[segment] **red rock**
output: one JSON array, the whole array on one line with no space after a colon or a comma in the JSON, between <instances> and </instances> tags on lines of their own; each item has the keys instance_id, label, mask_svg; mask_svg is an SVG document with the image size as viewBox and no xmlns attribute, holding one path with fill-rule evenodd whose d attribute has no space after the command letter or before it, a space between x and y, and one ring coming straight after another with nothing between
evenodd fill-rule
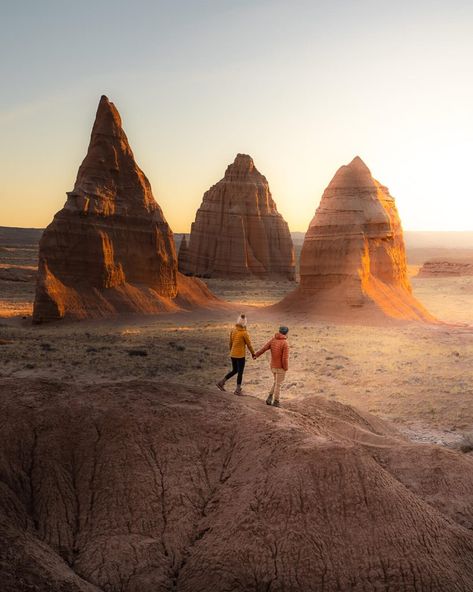
<instances>
[{"instance_id":1,"label":"red rock","mask_svg":"<svg viewBox=\"0 0 473 592\"><path fill-rule=\"evenodd\" d=\"M179 246L178 259L178 268L181 269L185 266L187 261L188 255L188 244L187 239L185 235L183 235Z\"/></svg>"},{"instance_id":2,"label":"red rock","mask_svg":"<svg viewBox=\"0 0 473 592\"><path fill-rule=\"evenodd\" d=\"M209 277L222 277L226 278L252 276L263 278L283 278L291 280L295 279L295 263L292 239L287 224L277 210L276 205L272 198L266 178L257 170L251 157L243 154L238 154L233 164L228 166L224 178L206 192L191 229L189 244L183 243L186 252L181 253L179 269L185 274Z\"/></svg>"},{"instance_id":3,"label":"red rock","mask_svg":"<svg viewBox=\"0 0 473 592\"><path fill-rule=\"evenodd\" d=\"M107 316L122 312L137 312L150 313L179 308L175 300L178 294L177 260L172 233L159 206L153 196L149 181L136 163L116 107L103 95L99 104L87 154L79 169L74 189L69 194L64 208L57 213L41 238L39 250L39 269L33 317L35 323L66 318L76 319ZM198 301L212 297L204 285L196 283L194 296ZM181 280L188 286L188 280Z\"/></svg>"},{"instance_id":4,"label":"red rock","mask_svg":"<svg viewBox=\"0 0 473 592\"><path fill-rule=\"evenodd\" d=\"M387 188L373 178L368 168L360 158L356 157L350 164L340 168L325 191L319 206L306 234L301 254L300 267L300 287L277 306L290 310L311 310L317 313L352 317L359 314L382 318L387 317L405 320L436 321L413 296L408 276L402 227L395 203Z\"/></svg>"},{"instance_id":5,"label":"red rock","mask_svg":"<svg viewBox=\"0 0 473 592\"><path fill-rule=\"evenodd\" d=\"M0 475L0 579L2 592L60 592L253 591L342 592L388 590L399 592L467 592L473 589L473 465L469 456L438 446L408 442L383 420L319 396L288 402L288 410L269 410L262 400L219 396L200 387L142 381L89 385L20 380L0 380Z\"/></svg>"}]
</instances>

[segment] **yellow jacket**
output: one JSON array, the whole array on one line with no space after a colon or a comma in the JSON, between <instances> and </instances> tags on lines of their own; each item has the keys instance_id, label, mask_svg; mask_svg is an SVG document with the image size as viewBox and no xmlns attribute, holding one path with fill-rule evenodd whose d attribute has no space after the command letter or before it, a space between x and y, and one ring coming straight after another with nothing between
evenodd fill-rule
<instances>
[{"instance_id":1,"label":"yellow jacket","mask_svg":"<svg viewBox=\"0 0 473 592\"><path fill-rule=\"evenodd\" d=\"M246 328L236 325L230 333L230 343L229 341L230 355L231 357L240 358L244 358L246 353L245 348L245 344L253 356L255 353L251 343L249 335Z\"/></svg>"}]
</instances>

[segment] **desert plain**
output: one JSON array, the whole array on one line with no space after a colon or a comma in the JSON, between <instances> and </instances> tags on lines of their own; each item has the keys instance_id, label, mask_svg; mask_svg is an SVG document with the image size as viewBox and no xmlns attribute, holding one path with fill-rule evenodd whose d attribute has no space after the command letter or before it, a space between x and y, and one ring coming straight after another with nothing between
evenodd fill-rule
<instances>
[{"instance_id":1,"label":"desert plain","mask_svg":"<svg viewBox=\"0 0 473 592\"><path fill-rule=\"evenodd\" d=\"M32 323L39 231L1 229L0 278L0 447L3 452L0 506L0 571L4 591L136 592L281 591L345 592L386 590L464 592L471 590L473 454L472 358L473 354L473 278L418 278L419 254L408 270L415 295L441 323L427 323L357 319L326 319L295 310L288 314L273 306L296 288L293 281L204 279L221 303L176 313L115 315L107 319ZM221 393L215 384L229 368L228 334L240 312L248 314L250 337L256 349L264 345L282 323L289 326L290 363L279 409L264 404L271 381L268 358L247 361L242 397L234 396L232 383Z\"/></svg>"},{"instance_id":2,"label":"desert plain","mask_svg":"<svg viewBox=\"0 0 473 592\"><path fill-rule=\"evenodd\" d=\"M228 334L239 312L246 312L249 319L249 332L255 349L264 345L282 323L290 327L290 366L282 397L283 402L300 401L315 394L360 408L389 421L403 434L415 441L468 450L473 447L473 277L418 278L419 255L413 248L415 264L408 266L414 294L441 323L437 325L414 323L367 324L363 322L337 322L311 318L296 311L289 315L272 311L270 307L294 289L295 282L251 279L243 280L207 279L206 283L215 295L229 304L222 310L202 310L159 315L123 315L114 319L32 325L31 316L34 297L38 232L21 230L4 236L0 256L0 375L2 379L69 382L85 384L141 379L165 383L171 382L208 388L218 396L233 397L230 382L226 394L219 393L213 385L228 369ZM244 387L245 395L265 401L271 380L268 362L264 357L255 362L248 358ZM436 249L424 249L422 256L428 259Z\"/></svg>"}]
</instances>

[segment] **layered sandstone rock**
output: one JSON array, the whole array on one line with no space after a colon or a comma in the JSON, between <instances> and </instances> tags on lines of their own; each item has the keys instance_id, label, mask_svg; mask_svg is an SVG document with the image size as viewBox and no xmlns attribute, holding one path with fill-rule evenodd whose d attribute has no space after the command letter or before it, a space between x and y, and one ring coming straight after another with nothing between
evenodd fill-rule
<instances>
[{"instance_id":1,"label":"layered sandstone rock","mask_svg":"<svg viewBox=\"0 0 473 592\"><path fill-rule=\"evenodd\" d=\"M179 247L178 256L178 269L182 270L186 265L188 258L188 244L187 239L185 233L182 237Z\"/></svg>"},{"instance_id":2,"label":"layered sandstone rock","mask_svg":"<svg viewBox=\"0 0 473 592\"><path fill-rule=\"evenodd\" d=\"M67 318L81 318L107 316L120 312L154 312L176 309L179 286L175 248L172 233L153 195L149 181L136 163L122 126L118 111L106 96L101 96L87 154L79 169L74 188L68 195L66 204L46 229L41 239L39 250L39 273L34 308L33 321L41 322ZM203 284L195 283L195 296L197 300L210 297ZM182 279L187 293L189 280Z\"/></svg>"},{"instance_id":3,"label":"layered sandstone rock","mask_svg":"<svg viewBox=\"0 0 473 592\"><path fill-rule=\"evenodd\" d=\"M360 158L356 157L350 164L340 168L325 191L319 206L306 234L300 258L300 287L280 304L283 308L296 309L309 309L315 312L354 316L353 309L362 309L362 316L367 313L372 316L389 317L406 320L435 321L432 317L413 296L407 273L406 255L401 224L395 203L387 188L373 178L368 168Z\"/></svg>"},{"instance_id":4,"label":"layered sandstone rock","mask_svg":"<svg viewBox=\"0 0 473 592\"><path fill-rule=\"evenodd\" d=\"M469 260L449 259L439 259L425 262L418 272L418 277L424 278L473 276L473 261Z\"/></svg>"},{"instance_id":5,"label":"layered sandstone rock","mask_svg":"<svg viewBox=\"0 0 473 592\"><path fill-rule=\"evenodd\" d=\"M189 244L185 243L186 252L181 254L179 270L186 274L208 277L233 277L256 276L263 278L285 278L291 280L295 279L295 264L293 244L287 223L278 212L266 179L256 168L251 157L243 154L238 154L233 164L228 166L224 178L206 192L191 229Z\"/></svg>"},{"instance_id":6,"label":"layered sandstone rock","mask_svg":"<svg viewBox=\"0 0 473 592\"><path fill-rule=\"evenodd\" d=\"M390 590L398 592L470 592L473 588L473 510L471 502L473 464L467 456L439 447L410 443L377 418L319 396L289 403L289 411L270 409L260 399L220 397L201 388L142 381L99 385L74 385L5 379L0 384L0 577L2 592L79 592L234 591L279 590L339 592Z\"/></svg>"}]
</instances>

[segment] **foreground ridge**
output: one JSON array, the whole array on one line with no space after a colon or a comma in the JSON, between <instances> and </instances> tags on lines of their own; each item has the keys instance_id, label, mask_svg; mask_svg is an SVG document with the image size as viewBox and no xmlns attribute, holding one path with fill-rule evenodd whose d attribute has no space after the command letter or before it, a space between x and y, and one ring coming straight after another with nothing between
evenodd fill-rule
<instances>
[{"instance_id":1,"label":"foreground ridge","mask_svg":"<svg viewBox=\"0 0 473 592\"><path fill-rule=\"evenodd\" d=\"M461 454L429 445L416 445L404 439L387 424L370 415L320 397L290 403L287 410L276 410L251 397L233 398L203 389L141 381L84 386L16 380L0 381L1 426L0 551L0 576L5 592L73 590L81 591L230 590L280 589L337 591L364 590L470 591L473 586L473 510L471 504L473 462Z\"/></svg>"}]
</instances>

